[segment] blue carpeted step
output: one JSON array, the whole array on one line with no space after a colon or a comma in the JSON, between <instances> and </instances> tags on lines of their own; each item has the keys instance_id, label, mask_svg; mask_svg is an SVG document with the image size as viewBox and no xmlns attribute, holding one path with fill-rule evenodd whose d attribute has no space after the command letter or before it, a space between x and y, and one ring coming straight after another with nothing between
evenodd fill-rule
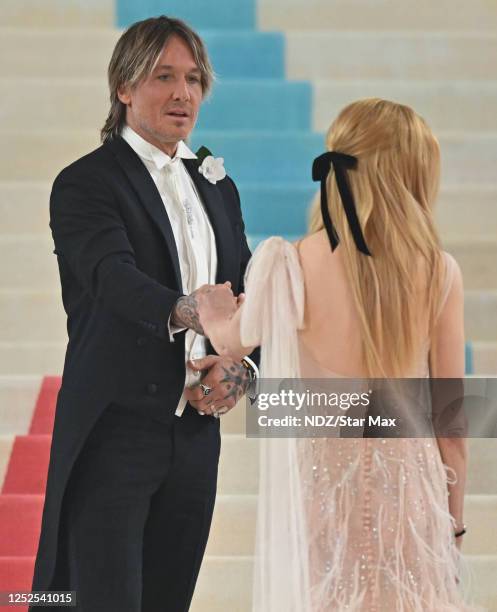
<instances>
[{"instance_id":1,"label":"blue carpeted step","mask_svg":"<svg viewBox=\"0 0 497 612\"><path fill-rule=\"evenodd\" d=\"M206 45L216 74L222 78L244 78L248 77L257 78L285 78L285 40L283 34L275 32L263 33L247 30L238 31L206 31L200 33Z\"/></svg>"},{"instance_id":2,"label":"blue carpeted step","mask_svg":"<svg viewBox=\"0 0 497 612\"><path fill-rule=\"evenodd\" d=\"M118 0L116 6L118 27L126 27L136 21L163 14L185 20L196 29L208 29L254 28L256 20L256 4L254 0L216 0L214 3L208 0L142 0L138 2L134 0Z\"/></svg>"},{"instance_id":3,"label":"blue carpeted step","mask_svg":"<svg viewBox=\"0 0 497 612\"><path fill-rule=\"evenodd\" d=\"M311 116L312 92L310 84L305 82L288 82L282 79L265 79L225 80L221 79L216 85L212 95L204 104L201 111L198 124L198 129L205 130L240 130L244 129L259 130L310 130Z\"/></svg>"},{"instance_id":4,"label":"blue carpeted step","mask_svg":"<svg viewBox=\"0 0 497 612\"><path fill-rule=\"evenodd\" d=\"M323 135L301 131L271 132L233 131L229 132L199 131L194 133L190 143L194 151L203 144L210 149L215 157L224 157L226 170L237 182L304 184L312 188L311 172L312 160L324 150Z\"/></svg>"},{"instance_id":5,"label":"blue carpeted step","mask_svg":"<svg viewBox=\"0 0 497 612\"><path fill-rule=\"evenodd\" d=\"M239 183L238 187L240 194L246 230L249 234L277 233L294 234L305 233L307 226L308 212L313 196L318 189L318 185L282 185L273 184L269 185L261 184Z\"/></svg>"}]
</instances>

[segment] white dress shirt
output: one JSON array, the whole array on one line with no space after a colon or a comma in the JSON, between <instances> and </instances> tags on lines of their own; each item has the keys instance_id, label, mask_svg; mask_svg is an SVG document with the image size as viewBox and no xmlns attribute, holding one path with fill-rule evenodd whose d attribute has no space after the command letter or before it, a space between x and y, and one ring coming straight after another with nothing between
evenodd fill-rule
<instances>
[{"instance_id":1,"label":"white dress shirt","mask_svg":"<svg viewBox=\"0 0 497 612\"><path fill-rule=\"evenodd\" d=\"M178 253L183 293L187 295L205 284L216 284L217 256L215 238L210 222L192 179L182 162L182 158L193 159L198 158L183 141L179 142L173 159L168 155L147 141L126 125L120 134L139 156L148 170L156 185L163 202L172 227ZM189 329L185 333L185 363L190 359L197 359L206 356L206 338ZM185 379L185 387L198 382L200 377L187 367ZM181 416L187 403L183 392L178 405L175 414ZM169 324L170 341L174 342L174 334L184 329Z\"/></svg>"}]
</instances>

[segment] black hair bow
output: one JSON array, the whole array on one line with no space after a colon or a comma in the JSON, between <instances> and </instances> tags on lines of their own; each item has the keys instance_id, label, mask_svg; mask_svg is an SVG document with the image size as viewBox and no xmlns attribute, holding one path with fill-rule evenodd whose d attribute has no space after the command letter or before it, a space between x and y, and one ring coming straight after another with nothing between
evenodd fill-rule
<instances>
[{"instance_id":1,"label":"black hair bow","mask_svg":"<svg viewBox=\"0 0 497 612\"><path fill-rule=\"evenodd\" d=\"M338 190L343 204L346 215L357 249L366 255L372 256L366 244L359 222L353 197L348 182L345 170L351 168L356 168L357 164L357 158L346 154L331 151L325 153L314 159L312 170L312 180L321 182L321 208L324 225L330 239L332 251L339 245L339 238L334 227L329 213L326 182L332 164L334 169Z\"/></svg>"}]
</instances>

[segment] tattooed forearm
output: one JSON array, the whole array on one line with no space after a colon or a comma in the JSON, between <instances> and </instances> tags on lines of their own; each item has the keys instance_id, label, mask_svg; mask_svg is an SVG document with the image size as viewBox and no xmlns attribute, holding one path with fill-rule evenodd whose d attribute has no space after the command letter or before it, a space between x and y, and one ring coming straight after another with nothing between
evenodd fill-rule
<instances>
[{"instance_id":1,"label":"tattooed forearm","mask_svg":"<svg viewBox=\"0 0 497 612\"><path fill-rule=\"evenodd\" d=\"M245 394L250 382L250 377L246 368L242 365L238 363L234 363L228 368L223 366L225 377L219 382L225 383L228 392L224 399L234 398L236 402Z\"/></svg>"},{"instance_id":2,"label":"tattooed forearm","mask_svg":"<svg viewBox=\"0 0 497 612\"><path fill-rule=\"evenodd\" d=\"M190 295L179 298L174 307L171 320L173 324L182 327L187 327L204 336L204 331L200 323L198 313L198 304L194 292Z\"/></svg>"}]
</instances>

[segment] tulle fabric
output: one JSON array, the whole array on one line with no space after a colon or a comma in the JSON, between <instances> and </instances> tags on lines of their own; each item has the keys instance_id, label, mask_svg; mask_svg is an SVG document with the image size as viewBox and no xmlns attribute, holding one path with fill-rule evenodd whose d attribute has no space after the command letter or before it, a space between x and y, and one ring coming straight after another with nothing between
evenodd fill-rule
<instances>
[{"instance_id":1,"label":"tulle fabric","mask_svg":"<svg viewBox=\"0 0 497 612\"><path fill-rule=\"evenodd\" d=\"M467 603L459 584L471 582L468 568L453 541L454 522L448 510L447 484L456 478L442 462L435 438L376 439L336 438L261 439L253 598L253 612L456 612L473 612L484 609ZM261 345L261 377L266 378L326 378L338 376L319 365L299 339L304 313L304 280L296 249L282 238L273 237L260 244L254 253L246 277L246 299L241 316L241 342L246 346ZM427 372L426 353L412 376L425 376ZM451 264L447 261L446 294L450 286Z\"/></svg>"},{"instance_id":2,"label":"tulle fabric","mask_svg":"<svg viewBox=\"0 0 497 612\"><path fill-rule=\"evenodd\" d=\"M274 439L260 439L260 464L254 575L253 610L259 612L311 612L307 534L303 520L304 506L296 442L294 438ZM300 368L297 331L303 325L304 285L296 251L290 243L278 237L272 237L259 245L250 261L246 276L246 299L243 307L240 326L241 340L244 346L261 345L261 374L265 378L299 377Z\"/></svg>"}]
</instances>

